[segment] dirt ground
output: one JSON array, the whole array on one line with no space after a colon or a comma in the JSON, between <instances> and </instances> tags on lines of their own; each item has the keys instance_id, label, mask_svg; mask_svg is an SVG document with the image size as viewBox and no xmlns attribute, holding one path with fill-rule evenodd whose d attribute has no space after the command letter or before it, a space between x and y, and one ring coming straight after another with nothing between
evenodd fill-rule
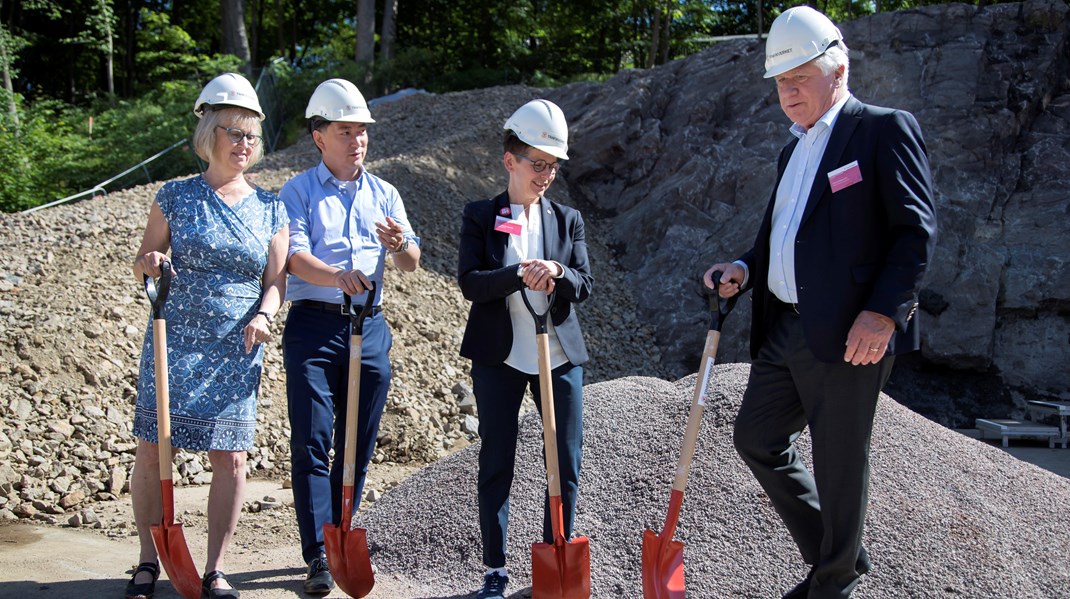
<instances>
[{"instance_id":1,"label":"dirt ground","mask_svg":"<svg viewBox=\"0 0 1070 599\"><path fill-rule=\"evenodd\" d=\"M18 522L0 526L0 598L48 597L58 599L80 599L102 597L120 597L137 560L138 542L131 527L124 535L106 535L103 530L35 525ZM227 557L226 571L234 573L227 577L246 597L274 599L304 596L301 587L305 572L299 553L291 490L283 488L282 481L251 479L247 484L245 498L246 505L256 505L267 496L280 503L277 509L242 514L238 532ZM176 488L176 512L185 523L182 528L199 571L202 575L206 538L203 512L207 503L208 485ZM434 596L430 588L392 573L379 572L371 598L391 599ZM96 504L93 510L103 519L133 523L129 495L120 500ZM412 473L412 468L394 468L373 473L372 478L400 479ZM163 575L157 586L157 599L179 598ZM337 589L327 597L347 597Z\"/></svg>"},{"instance_id":2,"label":"dirt ground","mask_svg":"<svg viewBox=\"0 0 1070 599\"><path fill-rule=\"evenodd\" d=\"M104 597L119 597L137 559L138 543L131 529L121 536L107 536L105 530L48 526L20 522L0 526L0 598L48 597L54 599L78 599ZM228 555L227 571L234 572L229 578L245 597L260 599L278 599L307 596L301 590L304 572L299 555L291 492L278 480L251 479L247 484L245 503L252 506L268 496L280 503L277 509L243 513L238 532ZM206 505L208 485L176 489L176 511L185 522L184 532L199 570L203 569L206 540L203 511ZM379 571L370 599L467 599L467 595L444 595L436 591L434 581L411 580L400 573ZM1065 450L1019 441L1006 450L1012 455L1070 479L1070 463ZM96 504L94 509L103 520L133 522L128 495L120 500ZM368 482L396 483L415 472L414 468L372 468ZM155 596L159 599L179 599L178 595L162 577ZM523 599L529 591L522 590L510 595L510 599ZM347 597L336 589L329 598Z\"/></svg>"}]
</instances>

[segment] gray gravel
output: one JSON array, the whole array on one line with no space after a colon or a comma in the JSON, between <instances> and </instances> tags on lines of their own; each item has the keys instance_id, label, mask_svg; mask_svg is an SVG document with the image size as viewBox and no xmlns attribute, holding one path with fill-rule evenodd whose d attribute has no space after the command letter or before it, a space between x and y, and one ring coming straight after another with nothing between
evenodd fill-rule
<instances>
[{"instance_id":1,"label":"gray gravel","mask_svg":"<svg viewBox=\"0 0 1070 599\"><path fill-rule=\"evenodd\" d=\"M1070 527L1067 523L1070 481L1020 461L995 448L941 427L882 395L878 407L872 453L871 502L865 541L876 566L853 594L860 598L944 597L1070 597ZM591 539L593 591L595 597L639 597L643 528L661 531L682 435L696 376L674 382L634 376L585 387L585 447L576 532ZM730 364L715 367L716 400L708 405L676 538L685 542L685 567L689 597L776 597L796 583L808 570L766 498L731 446L731 424L746 384L748 365ZM475 499L476 445L434 463L390 492L358 521L368 530L374 561L385 571L403 571L440 589L447 596L473 591L482 574ZM513 591L530 584L530 543L539 540L544 476L540 455L541 430L535 413L523 418L514 488L508 556ZM800 441L802 453L809 454L808 436Z\"/></svg>"}]
</instances>

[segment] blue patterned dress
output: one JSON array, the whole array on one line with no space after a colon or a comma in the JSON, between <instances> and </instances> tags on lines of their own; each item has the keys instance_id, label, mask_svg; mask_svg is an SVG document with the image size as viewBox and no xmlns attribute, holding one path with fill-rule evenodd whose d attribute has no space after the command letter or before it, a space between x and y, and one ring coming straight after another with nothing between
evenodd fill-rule
<instances>
[{"instance_id":1,"label":"blue patterned dress","mask_svg":"<svg viewBox=\"0 0 1070 599\"><path fill-rule=\"evenodd\" d=\"M259 345L248 356L244 350L243 330L258 311L262 292L261 280L266 266L271 238L289 221L285 207L275 194L259 189L229 207L200 176L163 185L155 198L170 228L171 258L176 274L164 310L167 328L172 446L195 450L248 450L253 446L256 418L256 401L262 367L263 347ZM151 316L141 355L133 433L140 439L157 443L156 401Z\"/></svg>"}]
</instances>

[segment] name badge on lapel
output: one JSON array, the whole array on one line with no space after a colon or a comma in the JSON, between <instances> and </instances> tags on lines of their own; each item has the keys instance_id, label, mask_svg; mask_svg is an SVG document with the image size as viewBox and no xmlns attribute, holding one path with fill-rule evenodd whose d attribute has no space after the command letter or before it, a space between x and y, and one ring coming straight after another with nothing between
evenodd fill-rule
<instances>
[{"instance_id":1,"label":"name badge on lapel","mask_svg":"<svg viewBox=\"0 0 1070 599\"><path fill-rule=\"evenodd\" d=\"M828 173L828 176L832 192L835 193L843 189L862 181L862 177L857 160L850 163Z\"/></svg>"},{"instance_id":2,"label":"name badge on lapel","mask_svg":"<svg viewBox=\"0 0 1070 599\"><path fill-rule=\"evenodd\" d=\"M513 235L520 235L522 230L520 223L514 220L511 220L505 217L499 215L496 216L494 229L497 231Z\"/></svg>"}]
</instances>

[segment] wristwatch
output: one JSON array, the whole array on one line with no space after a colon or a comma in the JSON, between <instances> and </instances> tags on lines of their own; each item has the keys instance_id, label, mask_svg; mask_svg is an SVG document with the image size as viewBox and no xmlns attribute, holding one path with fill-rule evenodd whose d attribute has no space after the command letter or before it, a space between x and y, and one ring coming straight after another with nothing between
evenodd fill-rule
<instances>
[{"instance_id":1,"label":"wristwatch","mask_svg":"<svg viewBox=\"0 0 1070 599\"><path fill-rule=\"evenodd\" d=\"M263 315L268 322L269 326L274 324L274 315L269 314L267 311L262 310L257 312L257 315Z\"/></svg>"},{"instance_id":2,"label":"wristwatch","mask_svg":"<svg viewBox=\"0 0 1070 599\"><path fill-rule=\"evenodd\" d=\"M410 243L408 239L404 239L403 241L397 250L387 250L392 254L396 254L405 252L409 248Z\"/></svg>"}]
</instances>

